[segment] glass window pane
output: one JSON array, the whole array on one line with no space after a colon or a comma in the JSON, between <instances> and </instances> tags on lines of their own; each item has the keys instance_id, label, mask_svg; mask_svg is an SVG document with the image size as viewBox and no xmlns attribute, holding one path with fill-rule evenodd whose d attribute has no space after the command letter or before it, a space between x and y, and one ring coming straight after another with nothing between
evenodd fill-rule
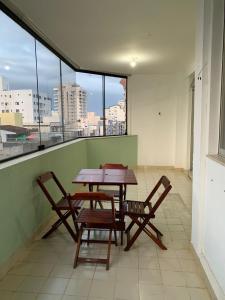
<instances>
[{"instance_id":1,"label":"glass window pane","mask_svg":"<svg viewBox=\"0 0 225 300\"><path fill-rule=\"evenodd\" d=\"M40 143L39 128L31 126L34 122L35 108L34 102L37 94L37 89L35 55L35 41L33 37L7 16L0 10L0 39L1 43L0 50L0 160L1 160L32 151L37 149Z\"/></svg>"},{"instance_id":2,"label":"glass window pane","mask_svg":"<svg viewBox=\"0 0 225 300\"><path fill-rule=\"evenodd\" d=\"M79 134L81 136L99 136L103 135L103 79L101 75L97 75L88 73L76 72L76 81L79 91L81 99L80 101L80 105L77 109L77 118Z\"/></svg>"},{"instance_id":3,"label":"glass window pane","mask_svg":"<svg viewBox=\"0 0 225 300\"><path fill-rule=\"evenodd\" d=\"M126 79L122 78L106 76L105 79L105 107L106 131L106 135L122 135L126 133Z\"/></svg>"},{"instance_id":4,"label":"glass window pane","mask_svg":"<svg viewBox=\"0 0 225 300\"><path fill-rule=\"evenodd\" d=\"M82 118L86 117L87 113L86 102L85 103L86 96L85 92L81 90L81 89L76 83L76 72L71 68L62 62L61 64L62 68L62 103L58 106L58 110L61 116L63 110L64 138L66 140L77 138L80 134L80 124L83 124L78 121ZM83 111L81 116L80 109L84 110ZM59 91L59 95L61 95L61 91Z\"/></svg>"},{"instance_id":5,"label":"glass window pane","mask_svg":"<svg viewBox=\"0 0 225 300\"><path fill-rule=\"evenodd\" d=\"M47 147L58 143L63 141L62 126L61 119L57 110L57 105L56 97L57 91L60 86L60 62L59 58L43 45L37 41L36 47L37 55L37 65L38 81L39 103L39 112L37 106L37 113L36 117L37 125L40 121L41 139L41 143Z\"/></svg>"}]
</instances>

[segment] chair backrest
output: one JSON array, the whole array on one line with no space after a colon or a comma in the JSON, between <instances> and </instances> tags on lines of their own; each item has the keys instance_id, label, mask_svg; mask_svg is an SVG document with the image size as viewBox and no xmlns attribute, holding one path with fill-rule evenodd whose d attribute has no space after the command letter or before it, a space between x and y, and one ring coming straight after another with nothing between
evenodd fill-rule
<instances>
[{"instance_id":1,"label":"chair backrest","mask_svg":"<svg viewBox=\"0 0 225 300\"><path fill-rule=\"evenodd\" d=\"M102 169L128 169L128 166L124 166L123 164L113 163L106 163L102 165L100 165L101 170Z\"/></svg>"},{"instance_id":2,"label":"chair backrest","mask_svg":"<svg viewBox=\"0 0 225 300\"><path fill-rule=\"evenodd\" d=\"M86 201L90 201L90 203L94 201L103 202L103 201L106 202L106 201L111 202L111 206L112 214L113 219L115 219L115 208L114 201L113 197L101 192L78 192L73 195L73 196L68 198L70 206L71 211L73 211L73 207L72 202L74 201L81 200ZM90 209L95 210L105 210L101 208L97 208L92 205L90 205Z\"/></svg>"},{"instance_id":3,"label":"chair backrest","mask_svg":"<svg viewBox=\"0 0 225 300\"><path fill-rule=\"evenodd\" d=\"M145 205L148 206L153 196L154 196L161 186L163 187L163 191L160 195L156 202L155 203L152 207L150 212L153 216L154 215L156 211L169 192L170 191L172 187L169 180L166 176L162 176L153 189L147 198L145 202Z\"/></svg>"},{"instance_id":4,"label":"chair backrest","mask_svg":"<svg viewBox=\"0 0 225 300\"><path fill-rule=\"evenodd\" d=\"M53 171L49 171L45 173L39 176L38 175L37 182L41 188L44 193L46 197L49 201L51 204L53 208L54 206L55 208L56 204L47 187L46 188L46 183L50 181L53 181L56 185L62 194L62 197L67 197L67 194L65 190L56 176Z\"/></svg>"}]
</instances>

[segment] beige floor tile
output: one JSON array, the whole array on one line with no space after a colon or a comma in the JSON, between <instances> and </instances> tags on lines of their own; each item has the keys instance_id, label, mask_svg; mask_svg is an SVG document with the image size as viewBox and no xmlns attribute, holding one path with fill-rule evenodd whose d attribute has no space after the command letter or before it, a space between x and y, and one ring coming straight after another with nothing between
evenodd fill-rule
<instances>
[{"instance_id":1,"label":"beige floor tile","mask_svg":"<svg viewBox=\"0 0 225 300\"><path fill-rule=\"evenodd\" d=\"M115 287L115 299L132 300L139 300L139 287L138 283L133 283L129 285L125 283L122 281L118 282L116 282Z\"/></svg>"},{"instance_id":2,"label":"beige floor tile","mask_svg":"<svg viewBox=\"0 0 225 300\"><path fill-rule=\"evenodd\" d=\"M126 283L127 285L131 284L138 283L139 277L138 269L126 268L117 268L116 273L115 281L121 281L125 284Z\"/></svg>"},{"instance_id":3,"label":"beige floor tile","mask_svg":"<svg viewBox=\"0 0 225 300\"><path fill-rule=\"evenodd\" d=\"M30 275L31 273L31 269L33 265L33 263L20 263L16 265L15 264L14 268L11 269L8 274L19 275Z\"/></svg>"},{"instance_id":4,"label":"beige floor tile","mask_svg":"<svg viewBox=\"0 0 225 300\"><path fill-rule=\"evenodd\" d=\"M74 271L73 266L67 265L60 265L62 264L54 266L50 274L50 277L56 277L67 278L71 278Z\"/></svg>"},{"instance_id":5,"label":"beige floor tile","mask_svg":"<svg viewBox=\"0 0 225 300\"><path fill-rule=\"evenodd\" d=\"M146 300L150 299L150 296L157 295L163 296L164 294L164 287L159 285L153 285L150 283L140 281L139 284L140 300Z\"/></svg>"},{"instance_id":6,"label":"beige floor tile","mask_svg":"<svg viewBox=\"0 0 225 300\"><path fill-rule=\"evenodd\" d=\"M183 223L181 221L180 218L166 218L167 224L172 225L179 225Z\"/></svg>"},{"instance_id":7,"label":"beige floor tile","mask_svg":"<svg viewBox=\"0 0 225 300\"><path fill-rule=\"evenodd\" d=\"M74 269L72 274L72 278L83 279L89 279L89 280L93 279L96 267L96 265L92 264L80 264L79 266Z\"/></svg>"},{"instance_id":8,"label":"beige floor tile","mask_svg":"<svg viewBox=\"0 0 225 300\"><path fill-rule=\"evenodd\" d=\"M152 243L149 242L149 244L148 242L149 246L147 246L139 244L138 254L140 258L141 257L145 256L156 257L157 255L157 251L155 247Z\"/></svg>"},{"instance_id":9,"label":"beige floor tile","mask_svg":"<svg viewBox=\"0 0 225 300\"><path fill-rule=\"evenodd\" d=\"M201 274L193 273L185 272L186 285L189 287L204 288L206 287L205 283L203 279L200 275Z\"/></svg>"},{"instance_id":10,"label":"beige floor tile","mask_svg":"<svg viewBox=\"0 0 225 300\"><path fill-rule=\"evenodd\" d=\"M185 259L194 259L194 257L192 251L187 249L178 249L180 250L176 250L177 257Z\"/></svg>"},{"instance_id":11,"label":"beige floor tile","mask_svg":"<svg viewBox=\"0 0 225 300\"><path fill-rule=\"evenodd\" d=\"M61 278L48 278L45 282L42 288L41 287L41 292L49 294L63 294L69 281L69 279Z\"/></svg>"},{"instance_id":12,"label":"beige floor tile","mask_svg":"<svg viewBox=\"0 0 225 300\"><path fill-rule=\"evenodd\" d=\"M190 299L193 300L210 300L211 298L207 290L205 289L193 288L189 288L188 290L190 295Z\"/></svg>"},{"instance_id":13,"label":"beige floor tile","mask_svg":"<svg viewBox=\"0 0 225 300\"><path fill-rule=\"evenodd\" d=\"M175 232L184 232L184 228L183 225L173 224L169 224L168 227L170 231Z\"/></svg>"},{"instance_id":14,"label":"beige floor tile","mask_svg":"<svg viewBox=\"0 0 225 300\"><path fill-rule=\"evenodd\" d=\"M139 298L142 300L146 300L144 299L151 300L165 300L164 294L161 294L157 295L148 295L147 298Z\"/></svg>"},{"instance_id":15,"label":"beige floor tile","mask_svg":"<svg viewBox=\"0 0 225 300\"><path fill-rule=\"evenodd\" d=\"M74 278L70 279L66 289L65 291L65 295L69 295L84 296L88 296L91 284L91 280L87 279L81 279Z\"/></svg>"},{"instance_id":16,"label":"beige floor tile","mask_svg":"<svg viewBox=\"0 0 225 300\"><path fill-rule=\"evenodd\" d=\"M103 280L110 281L108 280L115 281L116 275L116 271L117 269L112 267L107 271L106 272L105 266L101 265L97 266L95 271L93 279L96 280Z\"/></svg>"},{"instance_id":17,"label":"beige floor tile","mask_svg":"<svg viewBox=\"0 0 225 300\"><path fill-rule=\"evenodd\" d=\"M114 297L114 292L115 282L110 281L112 280L107 281L97 280L93 280L91 286L90 290L89 297L93 297L104 298L110 300L112 300Z\"/></svg>"},{"instance_id":18,"label":"beige floor tile","mask_svg":"<svg viewBox=\"0 0 225 300\"><path fill-rule=\"evenodd\" d=\"M162 250L159 248L157 249L158 257L161 258L176 258L177 256L176 251L172 249L169 249L169 245L167 245L168 249L166 250Z\"/></svg>"},{"instance_id":19,"label":"beige floor tile","mask_svg":"<svg viewBox=\"0 0 225 300\"><path fill-rule=\"evenodd\" d=\"M44 284L46 280L46 278L44 277L26 277L23 281L21 285L19 286L18 290L22 292L27 292L36 293L40 292L42 287Z\"/></svg>"},{"instance_id":20,"label":"beige floor tile","mask_svg":"<svg viewBox=\"0 0 225 300\"><path fill-rule=\"evenodd\" d=\"M159 259L156 257L140 257L139 260L139 268L148 269L159 269Z\"/></svg>"},{"instance_id":21,"label":"beige floor tile","mask_svg":"<svg viewBox=\"0 0 225 300\"><path fill-rule=\"evenodd\" d=\"M189 297L188 289L184 287L165 287L165 299L168 300L190 300L190 295Z\"/></svg>"},{"instance_id":22,"label":"beige floor tile","mask_svg":"<svg viewBox=\"0 0 225 300\"><path fill-rule=\"evenodd\" d=\"M161 270L170 271L181 271L181 266L178 260L174 258L159 258L159 262L160 268Z\"/></svg>"},{"instance_id":23,"label":"beige floor tile","mask_svg":"<svg viewBox=\"0 0 225 300\"><path fill-rule=\"evenodd\" d=\"M185 272L199 272L199 267L196 261L191 259L185 259L179 258L179 259L181 266L181 270Z\"/></svg>"},{"instance_id":24,"label":"beige floor tile","mask_svg":"<svg viewBox=\"0 0 225 300\"><path fill-rule=\"evenodd\" d=\"M14 293L13 294L13 295L12 299L15 300L33 300L37 299L37 294L33 293L25 293L16 292ZM1 300L5 300L4 298Z\"/></svg>"},{"instance_id":25,"label":"beige floor tile","mask_svg":"<svg viewBox=\"0 0 225 300\"><path fill-rule=\"evenodd\" d=\"M68 295L64 295L62 298L62 300L86 300L90 298L80 296Z\"/></svg>"},{"instance_id":26,"label":"beige floor tile","mask_svg":"<svg viewBox=\"0 0 225 300\"><path fill-rule=\"evenodd\" d=\"M35 263L32 265L31 272L29 275L34 276L47 276L45 277L49 276L49 275L52 270L54 265L52 264L45 264L39 263L37 264Z\"/></svg>"},{"instance_id":27,"label":"beige floor tile","mask_svg":"<svg viewBox=\"0 0 225 300\"><path fill-rule=\"evenodd\" d=\"M162 270L161 272L162 274L162 280L164 285L167 286L172 286L176 287L181 286L186 286L186 284L185 277L183 272L165 271Z\"/></svg>"},{"instance_id":28,"label":"beige floor tile","mask_svg":"<svg viewBox=\"0 0 225 300\"><path fill-rule=\"evenodd\" d=\"M0 299L8 300L12 300L14 292L10 291L1 291L0 289Z\"/></svg>"},{"instance_id":29,"label":"beige floor tile","mask_svg":"<svg viewBox=\"0 0 225 300\"><path fill-rule=\"evenodd\" d=\"M24 276L8 275L6 275L0 282L0 290L17 291L19 287L23 281L26 277Z\"/></svg>"},{"instance_id":30,"label":"beige floor tile","mask_svg":"<svg viewBox=\"0 0 225 300\"><path fill-rule=\"evenodd\" d=\"M37 298L35 299L40 300L60 300L62 299L62 295L45 294L38 294Z\"/></svg>"},{"instance_id":31,"label":"beige floor tile","mask_svg":"<svg viewBox=\"0 0 225 300\"><path fill-rule=\"evenodd\" d=\"M162 279L160 270L143 269L140 269L139 272L139 280L143 282L149 282L153 285L162 285Z\"/></svg>"},{"instance_id":32,"label":"beige floor tile","mask_svg":"<svg viewBox=\"0 0 225 300\"><path fill-rule=\"evenodd\" d=\"M170 234L171 234L171 238L174 240L188 240L187 236L185 232L186 231L181 232L177 232L171 231Z\"/></svg>"},{"instance_id":33,"label":"beige floor tile","mask_svg":"<svg viewBox=\"0 0 225 300\"><path fill-rule=\"evenodd\" d=\"M116 266L119 268L138 268L138 257L131 257L133 256L128 257L124 255L123 256L119 256L119 257L115 265Z\"/></svg>"}]
</instances>

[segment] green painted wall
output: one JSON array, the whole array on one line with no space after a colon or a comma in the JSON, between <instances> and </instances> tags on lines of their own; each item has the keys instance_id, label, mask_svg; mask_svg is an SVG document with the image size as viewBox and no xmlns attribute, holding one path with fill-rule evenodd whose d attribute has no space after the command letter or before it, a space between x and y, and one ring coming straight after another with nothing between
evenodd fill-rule
<instances>
[{"instance_id":1,"label":"green painted wall","mask_svg":"<svg viewBox=\"0 0 225 300\"><path fill-rule=\"evenodd\" d=\"M87 150L88 164L89 168L98 168L100 164L107 163L105 162L112 163L121 163L127 165L131 168L137 165L137 136L125 136L123 137L114 137L96 138L88 139L87 141L88 145Z\"/></svg>"},{"instance_id":2,"label":"green painted wall","mask_svg":"<svg viewBox=\"0 0 225 300\"><path fill-rule=\"evenodd\" d=\"M100 163L109 162L120 162L127 164L131 167L137 164L137 138L134 136L128 137L127 137L80 140L70 145L48 152L43 152L42 155L20 162L8 167L0 169L0 187L1 191L0 196L0 265L4 263L16 250L24 245L26 241L30 238L41 223L49 216L50 208L48 203L45 199L43 194L36 182L37 176L46 171L53 170L68 191L74 191L77 187L71 183L72 179L81 168L94 167L98 167Z\"/></svg>"}]
</instances>

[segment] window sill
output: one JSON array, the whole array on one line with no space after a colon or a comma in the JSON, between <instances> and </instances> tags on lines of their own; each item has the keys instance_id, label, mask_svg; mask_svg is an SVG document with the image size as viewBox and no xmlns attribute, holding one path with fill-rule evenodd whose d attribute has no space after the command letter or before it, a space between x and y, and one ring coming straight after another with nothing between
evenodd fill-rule
<instances>
[{"instance_id":1,"label":"window sill","mask_svg":"<svg viewBox=\"0 0 225 300\"><path fill-rule=\"evenodd\" d=\"M223 157L217 154L218 155L207 155L207 158L212 160L223 166L225 166L225 157Z\"/></svg>"}]
</instances>

